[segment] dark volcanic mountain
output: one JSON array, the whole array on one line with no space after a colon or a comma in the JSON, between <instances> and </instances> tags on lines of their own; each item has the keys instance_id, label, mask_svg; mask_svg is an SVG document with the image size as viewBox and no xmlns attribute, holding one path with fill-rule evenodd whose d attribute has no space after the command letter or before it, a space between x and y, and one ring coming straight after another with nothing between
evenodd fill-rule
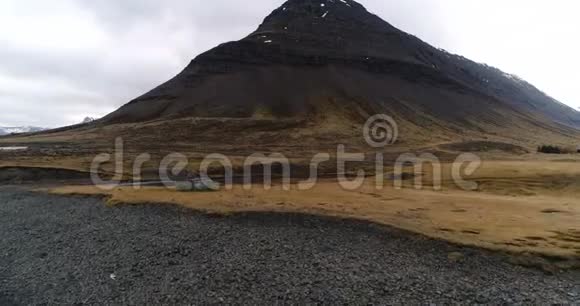
<instances>
[{"instance_id":1,"label":"dark volcanic mountain","mask_svg":"<svg viewBox=\"0 0 580 306\"><path fill-rule=\"evenodd\" d=\"M461 134L467 131L483 134L503 135L512 138L521 133L535 134L542 133L575 136L580 128L580 113L551 98L525 81L496 69L435 48L414 37L399 30L366 10L362 5L350 0L289 0L269 15L254 33L238 41L225 43L197 57L177 76L105 117L101 122L108 124L147 121L162 118L189 117L268 118L299 118L314 122L338 121L363 122L370 115L381 113L389 114L410 127L421 128L436 132Z\"/></svg>"}]
</instances>

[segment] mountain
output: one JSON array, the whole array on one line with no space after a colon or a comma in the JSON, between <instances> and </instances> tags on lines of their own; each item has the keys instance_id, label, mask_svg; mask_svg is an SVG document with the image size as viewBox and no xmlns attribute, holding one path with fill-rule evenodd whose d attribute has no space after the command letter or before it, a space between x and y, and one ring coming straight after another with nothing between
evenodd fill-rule
<instances>
[{"instance_id":1,"label":"mountain","mask_svg":"<svg viewBox=\"0 0 580 306\"><path fill-rule=\"evenodd\" d=\"M91 117L85 117L83 121L80 123L83 124L90 123L98 119Z\"/></svg>"},{"instance_id":2,"label":"mountain","mask_svg":"<svg viewBox=\"0 0 580 306\"><path fill-rule=\"evenodd\" d=\"M369 116L379 113L389 114L410 132L422 132L425 139L433 139L429 134L445 135L446 139L468 135L489 135L538 141L542 138L558 136L577 137L580 126L580 113L552 98L524 80L500 70L433 47L417 38L399 30L377 16L370 13L359 3L349 0L289 0L266 17L257 30L241 40L222 44L198 56L177 76L147 93L135 99L98 122L102 124L126 123L185 117L299 119L319 126L321 131L331 122L335 130L363 123Z\"/></svg>"},{"instance_id":3,"label":"mountain","mask_svg":"<svg viewBox=\"0 0 580 306\"><path fill-rule=\"evenodd\" d=\"M0 127L0 135L19 134L24 133L28 133L37 132L45 130L44 128L28 126L23 126L25 127Z\"/></svg>"}]
</instances>

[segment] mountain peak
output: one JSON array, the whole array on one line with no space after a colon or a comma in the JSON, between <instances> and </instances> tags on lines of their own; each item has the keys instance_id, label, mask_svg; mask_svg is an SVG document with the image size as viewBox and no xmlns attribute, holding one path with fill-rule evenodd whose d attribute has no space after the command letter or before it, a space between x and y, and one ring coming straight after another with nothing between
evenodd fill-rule
<instances>
[{"instance_id":1,"label":"mountain peak","mask_svg":"<svg viewBox=\"0 0 580 306\"><path fill-rule=\"evenodd\" d=\"M90 123L96 120L96 118L92 117L87 117L89 116L85 117L83 121L82 120L81 124Z\"/></svg>"},{"instance_id":2,"label":"mountain peak","mask_svg":"<svg viewBox=\"0 0 580 306\"><path fill-rule=\"evenodd\" d=\"M325 19L326 18L332 19L338 17L353 19L363 17L367 14L370 14L363 6L355 1L347 0L289 0L277 9L272 12L265 20L265 23L278 19L285 19L301 17Z\"/></svg>"},{"instance_id":3,"label":"mountain peak","mask_svg":"<svg viewBox=\"0 0 580 306\"><path fill-rule=\"evenodd\" d=\"M351 0L289 0L266 17L258 29L243 40L269 45L279 46L284 50L320 54L328 57L339 53L342 57L352 55L379 56L389 53L386 49L393 51L403 51L395 44L388 46L384 44L389 37L393 38L404 34L380 18L370 13L360 4Z\"/></svg>"}]
</instances>

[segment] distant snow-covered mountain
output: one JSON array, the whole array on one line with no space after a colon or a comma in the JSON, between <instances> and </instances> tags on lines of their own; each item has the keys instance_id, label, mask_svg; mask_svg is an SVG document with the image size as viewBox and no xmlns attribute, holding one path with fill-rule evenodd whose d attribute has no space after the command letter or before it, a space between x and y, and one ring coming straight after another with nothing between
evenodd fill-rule
<instances>
[{"instance_id":1,"label":"distant snow-covered mountain","mask_svg":"<svg viewBox=\"0 0 580 306\"><path fill-rule=\"evenodd\" d=\"M48 130L48 128L45 128L33 126L8 127L6 127L0 126L0 136L7 135L16 134L27 133L31 133L43 131ZM83 121L78 123L79 124L86 124L98 120L98 118L92 117L88 117L88 116L83 119Z\"/></svg>"},{"instance_id":2,"label":"distant snow-covered mountain","mask_svg":"<svg viewBox=\"0 0 580 306\"><path fill-rule=\"evenodd\" d=\"M44 128L29 126L25 126L23 127L0 127L0 135L18 134L23 133L37 132L45 130Z\"/></svg>"},{"instance_id":3,"label":"distant snow-covered mountain","mask_svg":"<svg viewBox=\"0 0 580 306\"><path fill-rule=\"evenodd\" d=\"M82 124L84 124L92 122L96 120L96 118L90 117L85 117L85 118L82 122Z\"/></svg>"}]
</instances>

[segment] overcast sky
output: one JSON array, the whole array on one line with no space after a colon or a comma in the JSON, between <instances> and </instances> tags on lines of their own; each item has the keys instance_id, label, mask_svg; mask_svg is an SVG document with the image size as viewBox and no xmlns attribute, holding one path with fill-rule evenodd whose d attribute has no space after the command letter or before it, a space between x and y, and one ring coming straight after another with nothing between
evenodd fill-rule
<instances>
[{"instance_id":1,"label":"overcast sky","mask_svg":"<svg viewBox=\"0 0 580 306\"><path fill-rule=\"evenodd\" d=\"M268 13L282 4L284 0L95 0L0 0L0 126L28 125L54 127L78 123L86 116L101 117L178 73L192 58L222 42L239 39L253 31ZM371 11L397 27L417 36L433 45L518 75L562 102L576 108L580 107L580 39L580 18L576 18L580 7L576 0L547 1L543 0L359 0Z\"/></svg>"}]
</instances>

